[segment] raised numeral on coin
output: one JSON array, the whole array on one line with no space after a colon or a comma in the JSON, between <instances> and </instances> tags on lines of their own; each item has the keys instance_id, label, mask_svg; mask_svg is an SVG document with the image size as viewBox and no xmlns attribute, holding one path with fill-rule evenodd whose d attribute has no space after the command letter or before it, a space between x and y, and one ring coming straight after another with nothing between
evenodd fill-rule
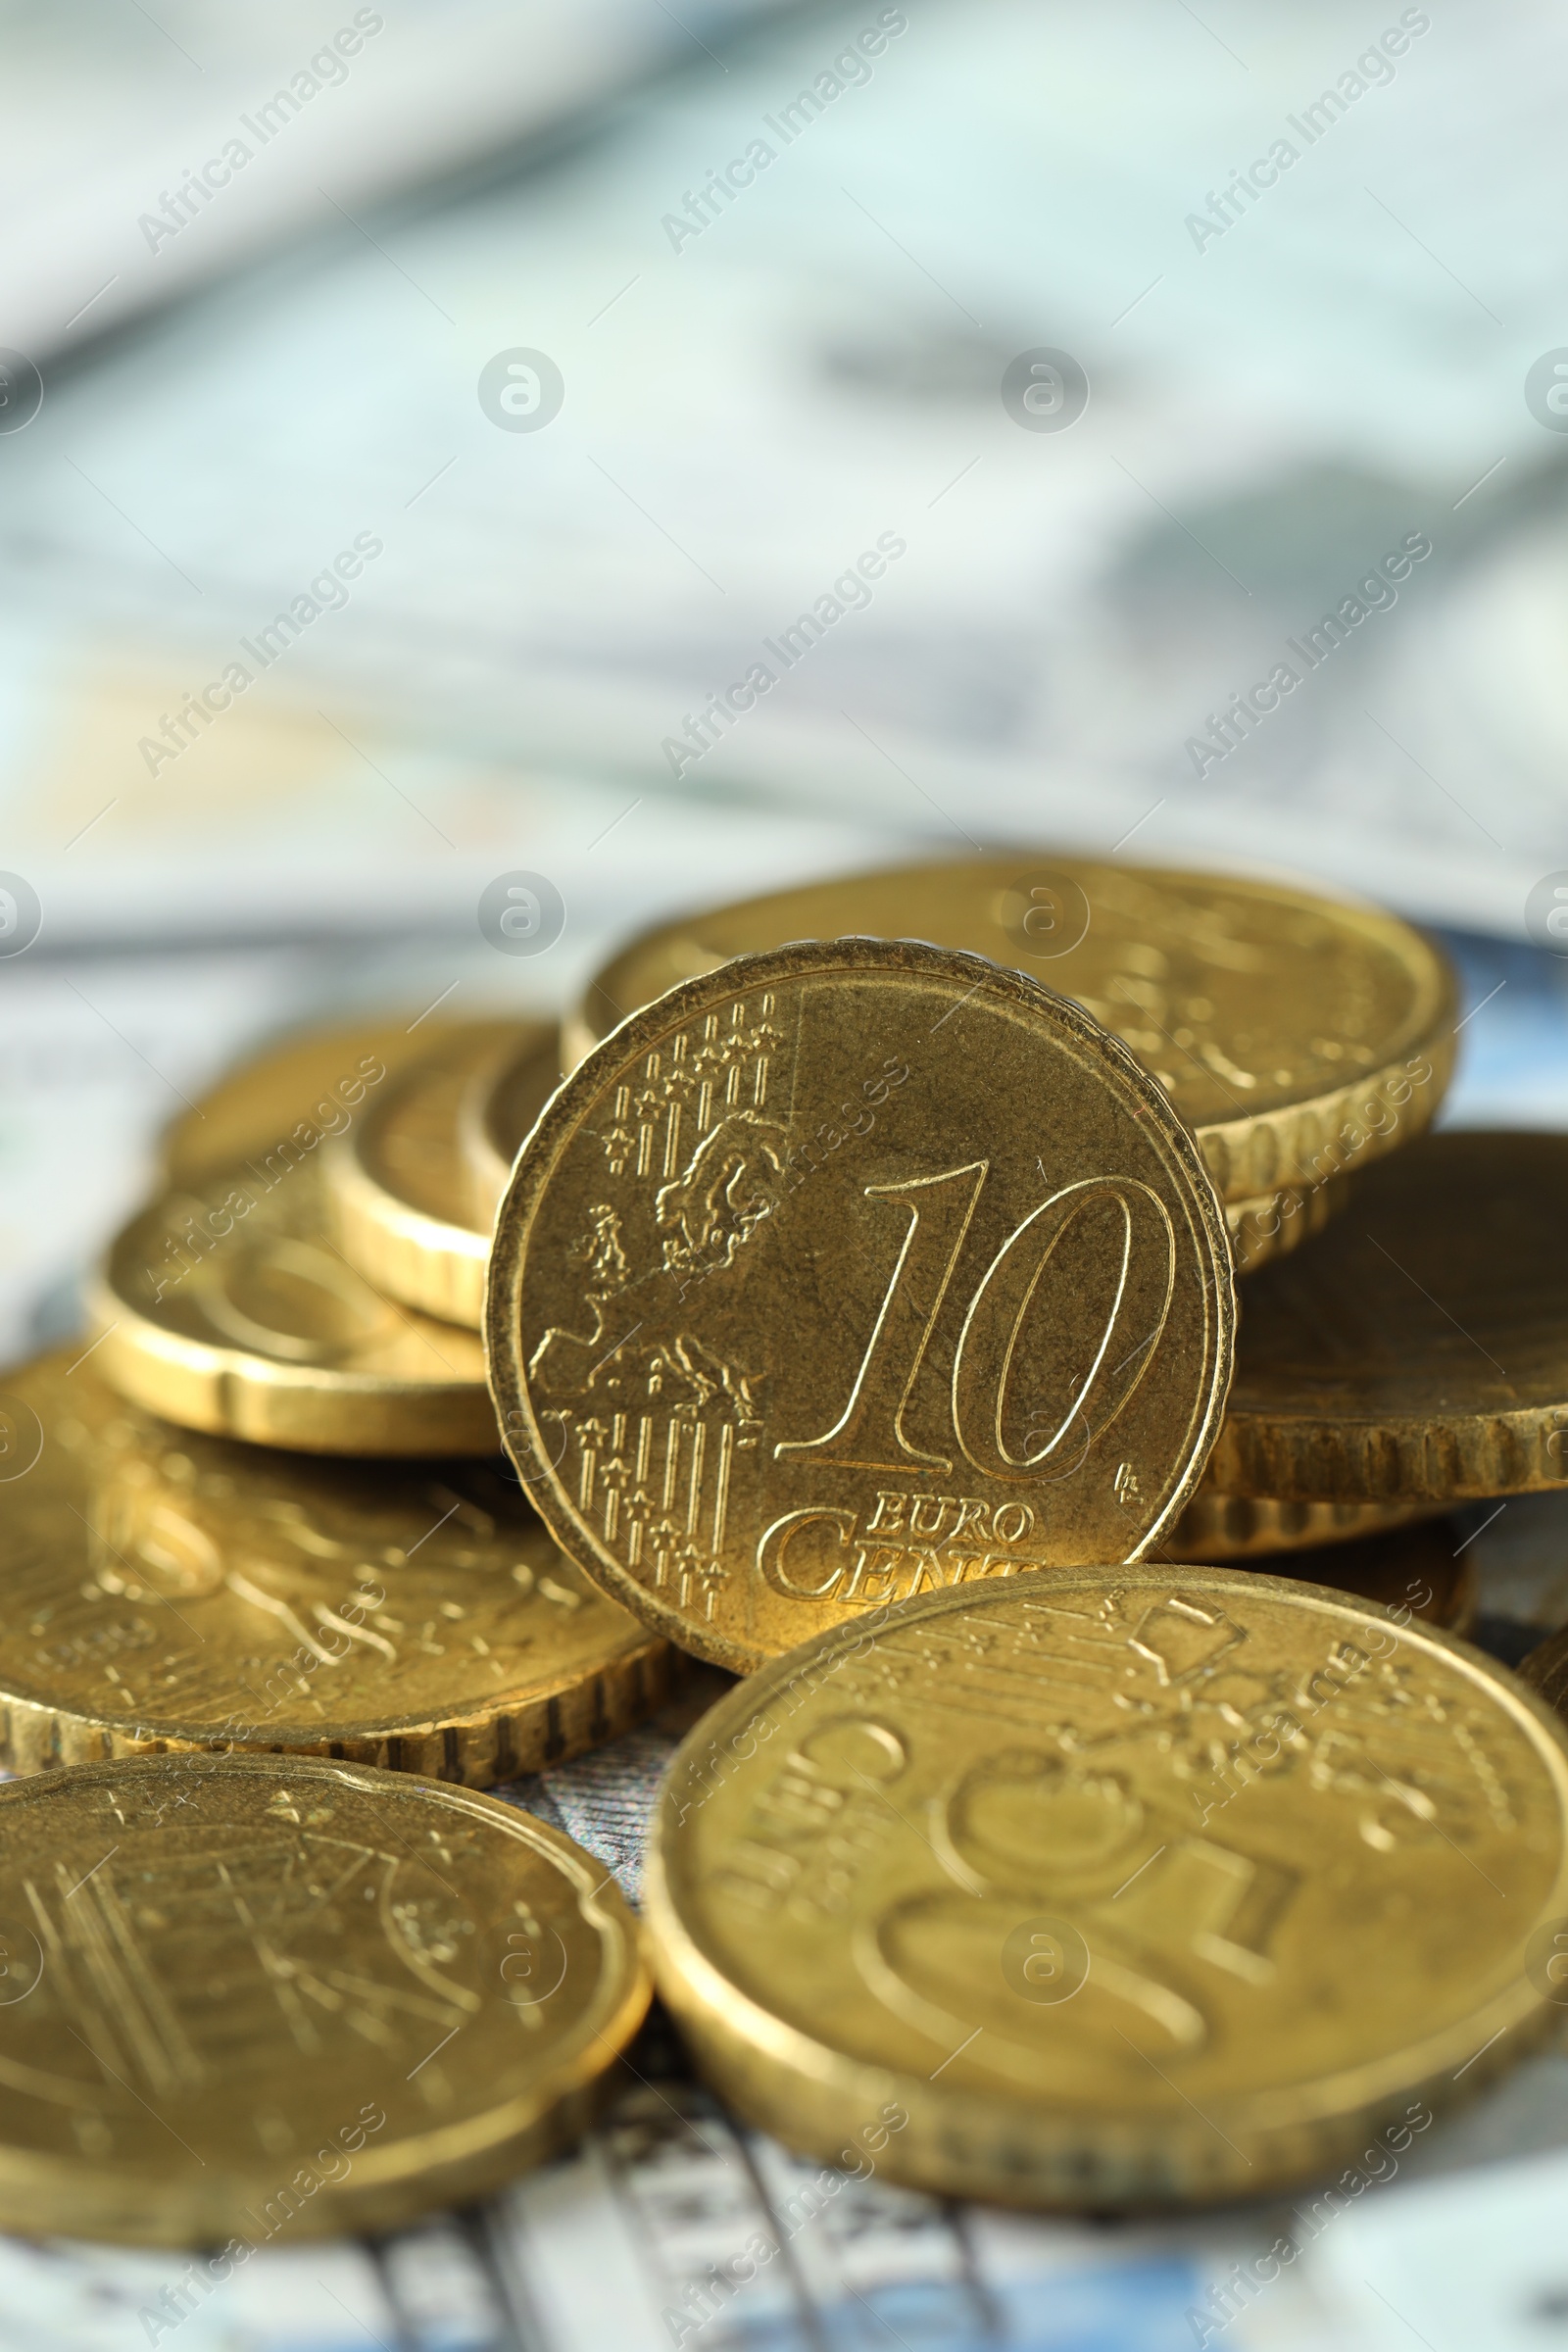
<instances>
[{"instance_id":1,"label":"raised numeral on coin","mask_svg":"<svg viewBox=\"0 0 1568 2352\"><path fill-rule=\"evenodd\" d=\"M999 1479L1065 1475L1078 1466L1092 1440L1115 1421L1147 1370L1169 1311L1175 1273L1175 1238L1168 1213L1152 1190L1131 1178L1091 1177L1049 1197L1019 1223L991 1261L968 1302L954 1362L950 1413L954 1441L972 1466ZM774 1456L810 1452L819 1460L873 1469L953 1469L951 1458L917 1445L905 1426L906 1413L990 1166L984 1160L899 1183L863 1187L866 1200L890 1200L906 1208L910 1220L846 1405L835 1424L817 1439L779 1441ZM1022 1453L1011 1450L1004 1432L1012 1373L1029 1310L1049 1264L1074 1224L1101 1203L1110 1210L1111 1293L1099 1342L1054 1428L1028 1434Z\"/></svg>"}]
</instances>

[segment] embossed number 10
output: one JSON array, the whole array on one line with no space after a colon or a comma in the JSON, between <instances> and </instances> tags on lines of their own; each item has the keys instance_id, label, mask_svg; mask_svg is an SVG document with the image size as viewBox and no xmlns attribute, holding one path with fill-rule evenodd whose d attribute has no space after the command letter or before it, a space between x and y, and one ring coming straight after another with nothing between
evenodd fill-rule
<instances>
[{"instance_id":1,"label":"embossed number 10","mask_svg":"<svg viewBox=\"0 0 1568 2352\"><path fill-rule=\"evenodd\" d=\"M1148 1368L1170 1308L1176 1245L1169 1215L1154 1192L1132 1178L1094 1177L1074 1183L1045 1200L1020 1222L992 1259L967 1304L954 1361L951 1394L953 1435L964 1457L978 1470L1005 1480L1065 1474L1124 1407ZM913 1389L987 1177L990 1162L981 1160L929 1176L863 1188L867 1200L895 1201L908 1211L908 1228L846 1404L837 1422L819 1438L778 1442L774 1455L805 1454L847 1466L907 1470L911 1463L946 1473L953 1461L916 1444L905 1426ZM1031 1301L1053 1256L1078 1219L1096 1202L1119 1209L1119 1249L1112 1224L1110 1298L1101 1326L1071 1336L1074 1361L1088 1360L1056 1427L1032 1450L1013 1453L1003 1429L1014 1362ZM1083 1434L1071 1460L1062 1458L1067 1439L1077 1429Z\"/></svg>"}]
</instances>

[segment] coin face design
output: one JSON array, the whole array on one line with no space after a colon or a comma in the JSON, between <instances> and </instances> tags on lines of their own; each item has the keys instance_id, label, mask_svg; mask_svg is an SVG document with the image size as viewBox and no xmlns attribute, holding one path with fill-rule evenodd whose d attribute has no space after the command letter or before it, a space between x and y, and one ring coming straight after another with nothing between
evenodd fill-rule
<instances>
[{"instance_id":1,"label":"coin face design","mask_svg":"<svg viewBox=\"0 0 1568 2352\"><path fill-rule=\"evenodd\" d=\"M1556 2016L1527 1970L1534 1932L1568 1911L1568 1745L1555 1719L1493 1661L1406 1616L1252 1571L1139 1568L950 1591L826 1634L732 1691L689 1737L671 1767L657 1818L647 1898L659 1983L709 2073L752 2117L807 2152L827 2156L891 2099L905 2116L879 2160L892 2176L948 2193L1093 2207L1261 2193L1348 2163L1395 2122L1408 2133L1533 2044Z\"/></svg>"},{"instance_id":2,"label":"coin face design","mask_svg":"<svg viewBox=\"0 0 1568 2352\"><path fill-rule=\"evenodd\" d=\"M246 1446L178 1429L122 1400L93 1371L59 1354L11 1376L12 1390L45 1433L37 1464L10 1490L0 1535L0 1700L4 1763L22 1772L148 1747L229 1744L337 1755L482 1786L553 1762L634 1725L663 1696L668 1669L664 1646L564 1558L501 1460L363 1465Z\"/></svg>"},{"instance_id":3,"label":"coin face design","mask_svg":"<svg viewBox=\"0 0 1568 2352\"><path fill-rule=\"evenodd\" d=\"M89 1297L101 1343L94 1361L115 1386L149 1409L193 1428L310 1450L373 1454L492 1453L497 1442L479 1343L472 1333L396 1303L350 1265L331 1238L322 1197L319 1161L301 1147L163 1196L138 1214L114 1242Z\"/></svg>"},{"instance_id":4,"label":"coin face design","mask_svg":"<svg viewBox=\"0 0 1568 2352\"><path fill-rule=\"evenodd\" d=\"M634 941L592 982L568 1030L569 1060L633 1009L726 958L800 939L853 933L925 940L1014 965L1078 1002L1130 1047L1195 1131L1224 1200L1236 1202L1281 1186L1309 1187L1390 1150L1431 1122L1452 1066L1457 987L1438 949L1396 916L1265 881L1025 854L843 877L699 913ZM1271 1247L1302 1227L1274 1217Z\"/></svg>"},{"instance_id":5,"label":"coin face design","mask_svg":"<svg viewBox=\"0 0 1568 2352\"><path fill-rule=\"evenodd\" d=\"M170 2245L236 2242L235 2255L354 2228L384 2228L497 2183L582 2128L595 2084L640 2022L649 1994L630 1918L597 1863L531 1816L483 1795L355 1766L278 1757L177 1757L83 1766L0 1788L0 1936L29 1982L20 1997L0 1998L0 2190L13 2229Z\"/></svg>"},{"instance_id":6,"label":"coin face design","mask_svg":"<svg viewBox=\"0 0 1568 2352\"><path fill-rule=\"evenodd\" d=\"M1209 1487L1228 1495L1379 1504L1435 1504L1560 1487L1568 1477L1568 1240L1561 1205L1568 1181L1568 1137L1488 1130L1428 1136L1358 1176L1351 1213L1334 1221L1304 1255L1266 1266L1251 1280L1230 1408L1210 1467Z\"/></svg>"},{"instance_id":7,"label":"coin face design","mask_svg":"<svg viewBox=\"0 0 1568 2352\"><path fill-rule=\"evenodd\" d=\"M533 1133L500 1212L487 1301L487 1358L507 1444L562 1547L645 1620L714 1663L747 1671L833 1621L941 1585L1137 1554L1174 1518L1197 1481L1224 1405L1236 1312L1223 1212L1187 1130L1131 1055L1069 1003L977 958L907 943L842 941L747 958L674 992L619 1030L565 1084Z\"/></svg>"}]
</instances>

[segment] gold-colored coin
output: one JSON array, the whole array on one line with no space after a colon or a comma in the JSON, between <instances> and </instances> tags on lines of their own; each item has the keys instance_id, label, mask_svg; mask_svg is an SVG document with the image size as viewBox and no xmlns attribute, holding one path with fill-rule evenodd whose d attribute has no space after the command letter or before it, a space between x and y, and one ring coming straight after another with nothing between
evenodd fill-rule
<instances>
[{"instance_id":1,"label":"gold-colored coin","mask_svg":"<svg viewBox=\"0 0 1568 2352\"><path fill-rule=\"evenodd\" d=\"M435 1020L411 1026L405 1021L315 1029L282 1042L228 1073L167 1129L162 1146L164 1178L170 1188L187 1187L250 1160L267 1165L296 1158L357 1120L406 1063L425 1056L449 1032L449 1023Z\"/></svg>"},{"instance_id":2,"label":"gold-colored coin","mask_svg":"<svg viewBox=\"0 0 1568 2352\"><path fill-rule=\"evenodd\" d=\"M964 2197L1089 2208L1255 2196L1335 2171L1383 2133L1417 2128L1526 2053L1557 2023L1536 1936L1568 1913L1568 1736L1546 1708L1501 1668L1448 1637L1321 1590L1239 1569L1092 1571L929 1595L796 1650L722 1700L677 1752L656 1817L646 1906L658 1982L706 2071L746 2117L818 2158L840 2162L872 2132L883 2175Z\"/></svg>"},{"instance_id":3,"label":"gold-colored coin","mask_svg":"<svg viewBox=\"0 0 1568 2352\"><path fill-rule=\"evenodd\" d=\"M123 1396L183 1426L276 1446L346 1454L493 1454L500 1444L476 1335L395 1304L351 1267L331 1240L322 1201L318 1159L300 1157L270 1176L251 1164L167 1195L139 1213L115 1241L88 1296L98 1344L93 1362Z\"/></svg>"},{"instance_id":4,"label":"gold-colored coin","mask_svg":"<svg viewBox=\"0 0 1568 2352\"><path fill-rule=\"evenodd\" d=\"M1284 1187L1308 1187L1403 1143L1431 1122L1451 1072L1457 990L1450 968L1434 945L1389 913L1260 881L1025 854L848 877L704 912L646 934L604 968L564 1033L567 1065L629 1012L732 956L848 932L927 940L1018 966L1080 1003L1129 1045L1194 1129L1223 1200L1240 1202Z\"/></svg>"},{"instance_id":5,"label":"gold-colored coin","mask_svg":"<svg viewBox=\"0 0 1568 2352\"><path fill-rule=\"evenodd\" d=\"M234 1745L328 1755L482 1786L560 1760L634 1726L668 1692L670 1653L564 1558L501 1463L354 1464L254 1447L178 1429L123 1402L72 1348L8 1376L10 1420L42 1440L34 1467L11 1485L0 1534L0 1762L19 1773L160 1748Z\"/></svg>"},{"instance_id":6,"label":"gold-colored coin","mask_svg":"<svg viewBox=\"0 0 1568 2352\"><path fill-rule=\"evenodd\" d=\"M553 1028L542 1043L498 1056L494 1064L474 1074L458 1112L459 1146L466 1173L469 1217L491 1234L518 1152L561 1080L560 1034Z\"/></svg>"},{"instance_id":7,"label":"gold-colored coin","mask_svg":"<svg viewBox=\"0 0 1568 2352\"><path fill-rule=\"evenodd\" d=\"M459 1112L477 1073L491 1073L498 1054L525 1048L531 1056L557 1053L554 1026L514 1021L464 1023L436 1051L403 1072L355 1125L327 1146L321 1159L326 1201L335 1238L349 1261L385 1295L430 1315L476 1330L480 1325L491 1226L472 1215L470 1188L460 1143Z\"/></svg>"},{"instance_id":8,"label":"gold-colored coin","mask_svg":"<svg viewBox=\"0 0 1568 2352\"><path fill-rule=\"evenodd\" d=\"M485 1325L492 1377L507 1442L559 1543L613 1595L689 1650L743 1673L828 1624L931 1586L1032 1568L1135 1557L1177 1516L1200 1474L1225 1400L1236 1310L1222 1210L1189 1132L1128 1051L1067 1001L985 960L912 943L843 940L741 959L660 1000L595 1051L555 1097L518 1162L498 1222Z\"/></svg>"},{"instance_id":9,"label":"gold-colored coin","mask_svg":"<svg viewBox=\"0 0 1568 2352\"><path fill-rule=\"evenodd\" d=\"M0 1787L0 1927L8 1961L0 1991L0 2209L11 2231L222 2250L205 2259L211 2286L258 2252L348 2230L383 2230L487 2190L572 2139L591 2117L602 2081L643 2018L650 1993L633 1922L597 1861L521 1810L485 1795L351 1764L253 1755L127 1760L45 1774Z\"/></svg>"},{"instance_id":10,"label":"gold-colored coin","mask_svg":"<svg viewBox=\"0 0 1568 2352\"><path fill-rule=\"evenodd\" d=\"M1286 1187L1261 1196L1225 1202L1225 1212L1237 1273L1248 1273L1278 1256L1287 1254L1314 1236L1348 1203L1352 1180L1343 1173L1312 1187Z\"/></svg>"},{"instance_id":11,"label":"gold-colored coin","mask_svg":"<svg viewBox=\"0 0 1568 2352\"><path fill-rule=\"evenodd\" d=\"M1364 1540L1435 1514L1438 1504L1346 1503L1327 1501L1288 1501L1221 1494L1206 1477L1183 1511L1169 1538L1159 1544L1160 1556L1169 1560L1210 1563L1257 1558Z\"/></svg>"},{"instance_id":12,"label":"gold-colored coin","mask_svg":"<svg viewBox=\"0 0 1568 2352\"><path fill-rule=\"evenodd\" d=\"M1227 1494L1368 1503L1439 1503L1558 1487L1568 1476L1568 1236L1561 1208L1568 1186L1568 1136L1456 1131L1428 1138L1359 1175L1352 1213L1332 1225L1306 1255L1265 1268L1250 1286L1229 1408L1210 1464L1208 1486Z\"/></svg>"}]
</instances>

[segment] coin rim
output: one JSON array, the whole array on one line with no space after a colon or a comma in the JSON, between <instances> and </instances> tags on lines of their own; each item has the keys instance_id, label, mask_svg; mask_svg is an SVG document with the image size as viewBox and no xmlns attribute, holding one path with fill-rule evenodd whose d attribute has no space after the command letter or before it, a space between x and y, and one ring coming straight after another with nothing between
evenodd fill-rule
<instances>
[{"instance_id":1,"label":"coin rim","mask_svg":"<svg viewBox=\"0 0 1568 2352\"><path fill-rule=\"evenodd\" d=\"M432 2119L425 2132L362 2151L342 2182L325 2181L288 2220L291 2239L401 2227L424 2213L480 2195L570 2142L612 2087L612 2071L646 2016L653 1990L644 1933L604 1868L570 1838L517 1805L422 1776L387 1773L357 1762L261 1754L181 1757L174 1768L150 1758L98 1763L0 1784L0 1826L8 1805L45 1800L85 1785L122 1784L130 1777L168 1784L186 1772L351 1787L412 1801L417 1796L490 1823L554 1865L568 1881L605 1952L604 1984L591 2017L576 2030L575 2042L531 2087L459 2122ZM28 2234L84 2236L124 2244L178 2246L223 2243L244 2230L247 2203L278 2194L282 2157L212 2169L212 2178L179 2182L175 2194L145 2160L113 2165L84 2156L58 2156L7 2142L0 2125L0 2200L10 2229Z\"/></svg>"},{"instance_id":2,"label":"coin rim","mask_svg":"<svg viewBox=\"0 0 1568 2352\"><path fill-rule=\"evenodd\" d=\"M1200 2131L1178 2110L1170 2117L1086 2104L1054 2110L1038 2095L966 2087L955 2096L890 2065L850 2055L772 2011L734 1982L676 1904L665 1853L679 1832L677 1783L688 1761L754 1726L780 1688L808 1673L833 1645L863 1638L868 1619L833 1627L770 1663L765 1683L749 1682L723 1696L684 1740L664 1772L649 1835L642 1908L658 1991L685 2030L710 2080L752 2121L808 2154L830 2157L851 2121L894 2095L909 2114L908 2138L890 2139L880 2161L888 2177L930 2191L1059 2207L1213 2202L1298 2184L1351 2157L1392 2098L1401 2094L1456 2106L1554 2031L1557 2011L1521 1977L1466 2022L1413 2042L1407 2053L1261 2092L1210 2094ZM1173 1574L1145 1566L1105 1571L1107 1590L1265 1592L1360 1626L1385 1620L1400 1635L1451 1656L1472 1683L1493 1684L1526 1733L1533 1729L1559 1805L1557 1875L1541 1916L1568 1913L1568 1726L1534 1690L1467 1641L1418 1620L1403 1626L1381 1604L1253 1570L1184 1565ZM890 1632L973 1605L998 1607L1018 1596L1016 1587L948 1589L876 1612ZM1239 2161L1213 2154L1214 2111ZM1182 2173L1189 2142L1203 2180ZM1453 2092L1453 2065L1466 2061L1464 2092ZM1062 1587L1083 1571L1057 1572ZM1491 2055L1504 2034L1508 2051Z\"/></svg>"},{"instance_id":3,"label":"coin rim","mask_svg":"<svg viewBox=\"0 0 1568 2352\"><path fill-rule=\"evenodd\" d=\"M1314 1158L1330 1148L1356 1105L1402 1078L1405 1062L1414 1054L1430 1060L1434 1074L1416 1118L1404 1104L1397 1141L1422 1131L1436 1114L1452 1074L1459 987L1453 965L1434 936L1372 902L1353 897L1328 897L1303 885L1201 868L1121 865L1115 869L1155 885L1231 891L1335 917L1383 939L1410 972L1415 1000L1406 1046L1350 1082L1315 1091L1268 1110L1192 1124L1200 1150L1226 1201L1246 1200L1282 1187L1310 1187L1319 1180ZM822 877L780 891L699 909L648 926L598 967L563 1023L563 1063L575 1065L592 1044L602 1042L589 1011L594 993L626 960L672 935L771 902L869 883L995 871L1012 862L1005 851L980 859L939 860ZM1018 851L1019 865L1049 866L1074 878L1090 867L1107 868L1109 859L1052 854L1036 845ZM1393 1140L1373 1135L1356 1151L1356 1164L1367 1164L1396 1147Z\"/></svg>"},{"instance_id":4,"label":"coin rim","mask_svg":"<svg viewBox=\"0 0 1568 2352\"><path fill-rule=\"evenodd\" d=\"M1139 1558L1178 1515L1200 1482L1220 1429L1234 1362L1237 1315L1234 1270L1224 1207L1193 1136L1155 1081L1125 1046L1075 1004L1023 973L969 953L914 942L852 938L801 943L735 959L676 988L623 1019L565 1079L545 1107L522 1148L498 1215L487 1283L484 1339L490 1386L505 1446L547 1527L568 1558L623 1607L689 1653L743 1676L778 1653L711 1631L652 1594L583 1527L556 1490L555 1473L530 1397L516 1340L527 1246L543 1192L608 1075L718 998L791 981L807 972L912 972L999 996L1009 1010L1032 1009L1067 1031L1141 1102L1150 1124L1164 1142L1174 1174L1186 1173L1198 1235L1207 1240L1213 1280L1204 1282L1210 1371L1186 1470L1131 1555ZM518 1430L545 1470L525 1470L513 1438Z\"/></svg>"},{"instance_id":5,"label":"coin rim","mask_svg":"<svg viewBox=\"0 0 1568 2352\"><path fill-rule=\"evenodd\" d=\"M484 1219L488 1246L516 1157L504 1157L494 1137L491 1113L495 1097L523 1061L551 1059L554 1077L553 1093L561 1083L562 1034L558 1023L540 1024L548 1032L546 1040L533 1054L511 1050L497 1054L488 1066L476 1071L465 1092L458 1113L458 1150L464 1164L471 1214Z\"/></svg>"},{"instance_id":6,"label":"coin rim","mask_svg":"<svg viewBox=\"0 0 1568 2352\"><path fill-rule=\"evenodd\" d=\"M1566 1425L1552 1416L1568 1413L1568 1356L1565 1352L1562 1394L1557 1402L1413 1413L1304 1411L1231 1403L1210 1458L1206 1484L1238 1497L1269 1496L1278 1501L1450 1506L1457 1501L1561 1490L1568 1486L1568 1458L1554 1458L1550 1446ZM1496 1151L1518 1143L1561 1147L1568 1168L1568 1138L1556 1129L1451 1129L1419 1140L1423 1155L1480 1145Z\"/></svg>"},{"instance_id":7,"label":"coin rim","mask_svg":"<svg viewBox=\"0 0 1568 2352\"><path fill-rule=\"evenodd\" d=\"M536 1029L547 1038L546 1023L480 1020L466 1023L396 1075L391 1087L352 1128L323 1142L320 1163L323 1207L327 1224L344 1255L370 1284L397 1302L471 1330L480 1328L490 1228L447 1219L410 1202L370 1160L390 1121L425 1087L462 1078L451 1138L454 1171L466 1211L470 1187L460 1152L462 1106L476 1076L492 1070L500 1054L520 1051L523 1036Z\"/></svg>"}]
</instances>

